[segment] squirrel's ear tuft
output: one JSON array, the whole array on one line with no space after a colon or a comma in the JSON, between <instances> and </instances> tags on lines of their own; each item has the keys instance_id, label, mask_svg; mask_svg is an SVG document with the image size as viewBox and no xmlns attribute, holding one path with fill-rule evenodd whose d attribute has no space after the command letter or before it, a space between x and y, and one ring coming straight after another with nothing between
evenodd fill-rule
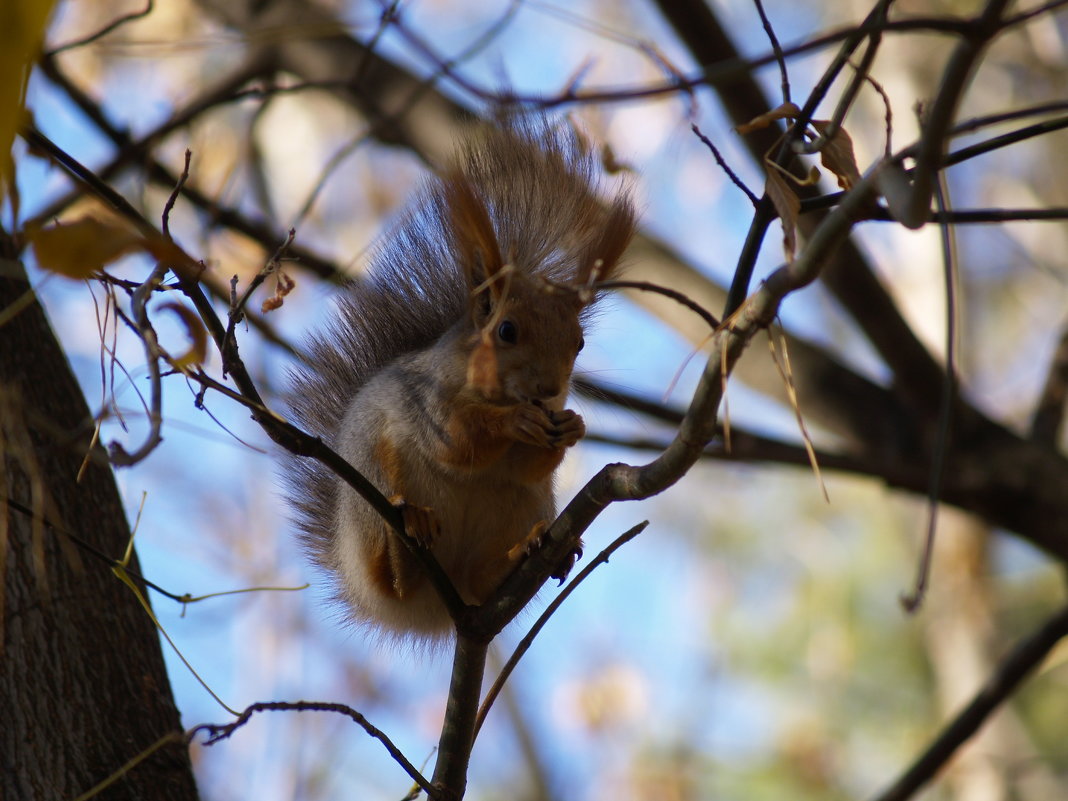
<instances>
[{"instance_id":1,"label":"squirrel's ear tuft","mask_svg":"<svg viewBox=\"0 0 1068 801\"><path fill-rule=\"evenodd\" d=\"M635 226L635 216L632 204L625 195L620 195L607 211L599 228L591 237L580 258L576 277L578 285L586 285L593 282L610 279L618 269L619 260L634 234Z\"/></svg>"},{"instance_id":2,"label":"squirrel's ear tuft","mask_svg":"<svg viewBox=\"0 0 1068 801\"><path fill-rule=\"evenodd\" d=\"M454 251L459 259L472 288L477 288L495 283L494 278L504 264L492 221L487 207L468 177L457 171L446 176L443 180L443 191L448 214L448 223Z\"/></svg>"}]
</instances>

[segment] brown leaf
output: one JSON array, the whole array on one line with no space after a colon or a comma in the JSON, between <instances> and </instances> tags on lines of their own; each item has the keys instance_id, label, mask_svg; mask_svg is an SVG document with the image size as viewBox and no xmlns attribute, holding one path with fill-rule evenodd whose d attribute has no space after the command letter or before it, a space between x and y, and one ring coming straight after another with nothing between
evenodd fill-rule
<instances>
[{"instance_id":1,"label":"brown leaf","mask_svg":"<svg viewBox=\"0 0 1068 801\"><path fill-rule=\"evenodd\" d=\"M263 302L261 306L261 313L267 313L279 308L284 304L284 299L295 287L295 280L279 269L276 274L277 281L274 295Z\"/></svg>"},{"instance_id":2,"label":"brown leaf","mask_svg":"<svg viewBox=\"0 0 1068 801\"><path fill-rule=\"evenodd\" d=\"M186 353L172 360L173 366L181 370L204 362L207 356L207 332L202 322L192 310L175 301L170 301L160 304L159 308L173 311L181 320L191 341L190 349Z\"/></svg>"},{"instance_id":3,"label":"brown leaf","mask_svg":"<svg viewBox=\"0 0 1068 801\"><path fill-rule=\"evenodd\" d=\"M742 135L768 127L774 122L781 119L795 119L800 113L800 108L792 102L788 102L755 118L744 124L737 126L735 130Z\"/></svg>"},{"instance_id":4,"label":"brown leaf","mask_svg":"<svg viewBox=\"0 0 1068 801\"><path fill-rule=\"evenodd\" d=\"M765 190L779 215L783 231L783 246L787 263L793 262L796 245L796 224L800 211L800 200L793 188L775 164L766 161L765 166L767 177Z\"/></svg>"},{"instance_id":5,"label":"brown leaf","mask_svg":"<svg viewBox=\"0 0 1068 801\"><path fill-rule=\"evenodd\" d=\"M43 269L75 279L84 279L124 255L143 248L145 243L143 238L123 226L102 222L90 216L69 223L28 231L27 235L34 248L39 265Z\"/></svg>"},{"instance_id":6,"label":"brown leaf","mask_svg":"<svg viewBox=\"0 0 1068 801\"><path fill-rule=\"evenodd\" d=\"M851 138L842 126L838 126L834 134L826 143L820 151L821 162L825 168L835 174L840 188L848 190L862 179L857 165ZM810 125L822 136L830 124L830 121L819 121L813 120Z\"/></svg>"}]
</instances>

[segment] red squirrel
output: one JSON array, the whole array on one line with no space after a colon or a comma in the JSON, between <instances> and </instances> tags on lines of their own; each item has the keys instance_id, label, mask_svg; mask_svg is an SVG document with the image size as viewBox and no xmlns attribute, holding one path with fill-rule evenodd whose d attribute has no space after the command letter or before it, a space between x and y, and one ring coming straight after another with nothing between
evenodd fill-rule
<instances>
[{"instance_id":1,"label":"red squirrel","mask_svg":"<svg viewBox=\"0 0 1068 801\"><path fill-rule=\"evenodd\" d=\"M635 228L634 211L625 190L603 203L594 192L597 159L570 128L529 121L482 127L469 135L452 164L422 190L402 221L374 251L366 277L341 291L336 314L310 344L310 358L292 374L292 409L298 423L328 443L402 510L407 532L431 551L465 603L480 604L488 598L555 517L553 475L565 452L585 434L583 419L565 405L575 358L583 343L582 323L595 297L592 283L612 277ZM305 547L332 578L353 619L391 634L433 638L449 631L450 618L415 556L366 501L321 465L292 459L286 472Z\"/></svg>"}]
</instances>

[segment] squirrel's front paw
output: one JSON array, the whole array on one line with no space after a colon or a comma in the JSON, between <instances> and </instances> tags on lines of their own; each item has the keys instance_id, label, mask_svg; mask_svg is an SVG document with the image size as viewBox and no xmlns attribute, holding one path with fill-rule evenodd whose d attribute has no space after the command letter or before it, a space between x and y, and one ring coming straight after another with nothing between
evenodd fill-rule
<instances>
[{"instance_id":1,"label":"squirrel's front paw","mask_svg":"<svg viewBox=\"0 0 1068 801\"><path fill-rule=\"evenodd\" d=\"M553 426L554 435L552 443L553 447L562 448L570 447L580 440L586 434L586 428L582 417L570 409L566 409L561 411L548 413Z\"/></svg>"},{"instance_id":2,"label":"squirrel's front paw","mask_svg":"<svg viewBox=\"0 0 1068 801\"><path fill-rule=\"evenodd\" d=\"M585 435L586 428L582 418L572 410L551 411L542 406L531 403L517 407L514 423L514 436L517 440L540 447L556 449L570 447Z\"/></svg>"},{"instance_id":3,"label":"squirrel's front paw","mask_svg":"<svg viewBox=\"0 0 1068 801\"><path fill-rule=\"evenodd\" d=\"M421 546L429 550L441 534L441 528L440 521L431 508L412 505L405 501L402 496L396 495L389 499L391 504L399 509L404 520L405 532Z\"/></svg>"},{"instance_id":4,"label":"squirrel's front paw","mask_svg":"<svg viewBox=\"0 0 1068 801\"><path fill-rule=\"evenodd\" d=\"M512 437L518 441L545 448L553 447L552 438L554 426L548 412L545 408L529 403L525 403L516 407L512 423Z\"/></svg>"}]
</instances>

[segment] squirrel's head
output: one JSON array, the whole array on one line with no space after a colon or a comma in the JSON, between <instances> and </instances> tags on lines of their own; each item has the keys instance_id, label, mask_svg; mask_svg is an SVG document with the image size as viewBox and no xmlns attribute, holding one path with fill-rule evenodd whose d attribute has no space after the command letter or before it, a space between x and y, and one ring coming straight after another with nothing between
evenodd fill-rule
<instances>
[{"instance_id":1,"label":"squirrel's head","mask_svg":"<svg viewBox=\"0 0 1068 801\"><path fill-rule=\"evenodd\" d=\"M562 410L576 357L583 344L581 312L595 300L594 283L612 275L633 230L633 214L629 204L620 200L599 214L599 225L587 228L579 246L570 248L565 258L573 262L570 282L563 284L541 277L535 265L513 264L502 252L488 207L466 176L456 173L447 177L444 189L450 215L453 249L462 266L469 289L468 313L471 333L471 350L467 368L467 386L490 401L502 403L533 402L552 410Z\"/></svg>"},{"instance_id":2,"label":"squirrel's head","mask_svg":"<svg viewBox=\"0 0 1068 801\"><path fill-rule=\"evenodd\" d=\"M575 360L584 343L580 317L584 305L579 290L523 275L509 265L505 265L490 286L475 291L471 302L472 344L467 367L467 385L488 400L503 403L532 402L552 410L563 409Z\"/></svg>"}]
</instances>

